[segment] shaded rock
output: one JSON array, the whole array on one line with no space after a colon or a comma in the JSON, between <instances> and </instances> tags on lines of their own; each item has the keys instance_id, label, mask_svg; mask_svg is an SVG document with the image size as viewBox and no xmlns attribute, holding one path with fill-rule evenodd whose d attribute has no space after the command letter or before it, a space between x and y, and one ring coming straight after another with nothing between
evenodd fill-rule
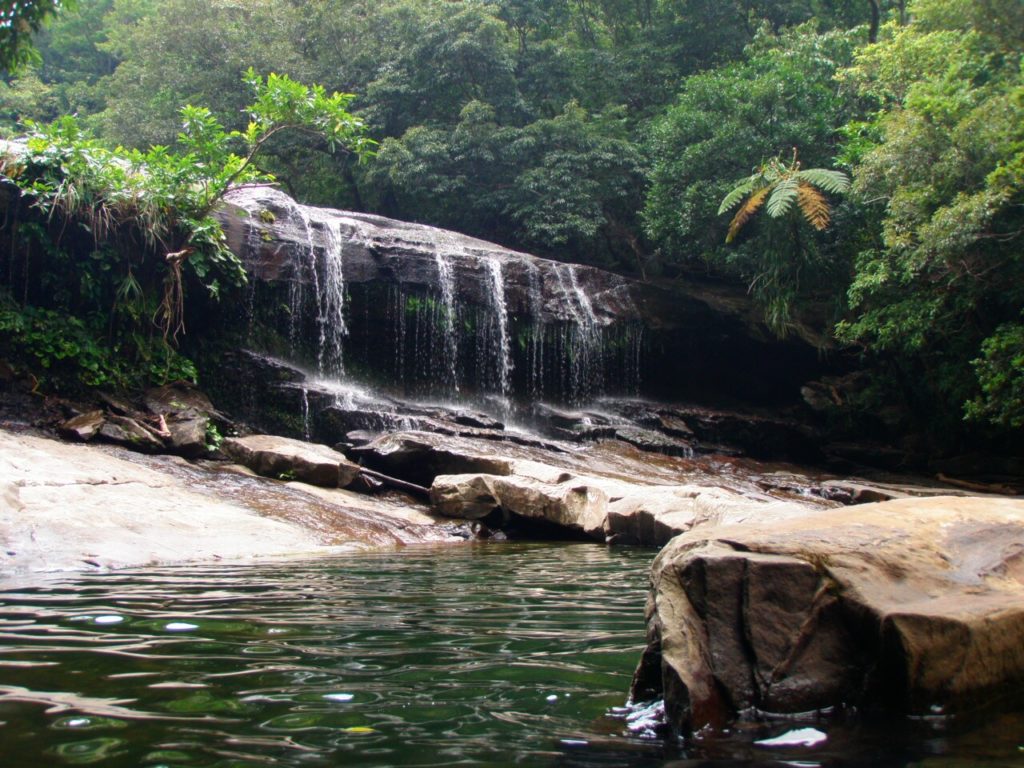
<instances>
[{"instance_id":1,"label":"shaded rock","mask_svg":"<svg viewBox=\"0 0 1024 768\"><path fill-rule=\"evenodd\" d=\"M822 450L830 465L849 471L857 471L869 467L897 471L906 471L908 467L908 455L905 451L891 446L870 442L834 442L823 446Z\"/></svg>"},{"instance_id":2,"label":"shaded rock","mask_svg":"<svg viewBox=\"0 0 1024 768\"><path fill-rule=\"evenodd\" d=\"M583 411L560 408L546 403L535 403L532 410L534 417L543 423L559 429L572 431L588 427L608 424L608 419L596 417Z\"/></svg>"},{"instance_id":3,"label":"shaded rock","mask_svg":"<svg viewBox=\"0 0 1024 768\"><path fill-rule=\"evenodd\" d=\"M151 413L164 415L177 414L211 415L217 412L207 395L190 384L178 382L147 390L144 394L143 399L145 406Z\"/></svg>"},{"instance_id":4,"label":"shaded rock","mask_svg":"<svg viewBox=\"0 0 1024 768\"><path fill-rule=\"evenodd\" d=\"M199 415L195 416L174 416L166 419L166 425L170 436L167 440L168 451L190 458L195 458L209 454L209 449L207 442L207 433L211 421L208 416Z\"/></svg>"},{"instance_id":5,"label":"shaded rock","mask_svg":"<svg viewBox=\"0 0 1024 768\"><path fill-rule=\"evenodd\" d=\"M686 438L693 438L694 432L685 421L676 414L668 413L661 413L657 415L657 428L662 432L670 436Z\"/></svg>"},{"instance_id":6,"label":"shaded rock","mask_svg":"<svg viewBox=\"0 0 1024 768\"><path fill-rule=\"evenodd\" d=\"M1017 690L1024 684L1024 503L1007 499L936 497L898 500L841 510L783 509L756 520L699 526L671 541L654 562L648 610L648 645L634 678L633 697L638 700L664 698L670 723L681 732L723 725L749 707L784 714L844 705L918 713L963 711Z\"/></svg>"},{"instance_id":7,"label":"shaded rock","mask_svg":"<svg viewBox=\"0 0 1024 768\"><path fill-rule=\"evenodd\" d=\"M608 497L605 491L596 485L583 482L570 482L571 477L561 482L546 482L542 479L520 475L511 476L463 475L448 476L443 475L436 478L431 489L431 499L440 514L468 519L481 519L499 507L507 518L509 514L558 526L567 531L579 532L598 540L604 540L604 526Z\"/></svg>"},{"instance_id":8,"label":"shaded rock","mask_svg":"<svg viewBox=\"0 0 1024 768\"><path fill-rule=\"evenodd\" d=\"M203 392L188 383L180 382L148 390L143 398L146 407L153 415L163 417L169 436L166 440L169 451L191 458L202 456L208 454L207 435L213 415L217 413L209 399Z\"/></svg>"},{"instance_id":9,"label":"shaded rock","mask_svg":"<svg viewBox=\"0 0 1024 768\"><path fill-rule=\"evenodd\" d=\"M98 434L105 421L105 413L101 410L93 410L68 419L57 426L58 435L66 439L87 442Z\"/></svg>"},{"instance_id":10,"label":"shaded rock","mask_svg":"<svg viewBox=\"0 0 1024 768\"><path fill-rule=\"evenodd\" d=\"M360 446L365 445L378 438L380 434L376 432L372 432L364 430L354 430L349 432L345 436L346 442L351 446Z\"/></svg>"},{"instance_id":11,"label":"shaded rock","mask_svg":"<svg viewBox=\"0 0 1024 768\"><path fill-rule=\"evenodd\" d=\"M678 456L691 456L695 453L692 444L655 430L626 426L614 427L612 436L646 451Z\"/></svg>"},{"instance_id":12,"label":"shaded rock","mask_svg":"<svg viewBox=\"0 0 1024 768\"><path fill-rule=\"evenodd\" d=\"M509 474L512 470L511 462L484 451L479 447L466 440L451 440L442 435L423 432L401 432L382 436L363 446L358 446L352 450L370 468L429 488L436 477L443 474L464 474L477 473L495 475Z\"/></svg>"},{"instance_id":13,"label":"shaded rock","mask_svg":"<svg viewBox=\"0 0 1024 768\"><path fill-rule=\"evenodd\" d=\"M455 409L450 412L452 420L459 425L492 430L503 430L506 426L500 421L493 418L486 413L463 410L464 409Z\"/></svg>"},{"instance_id":14,"label":"shaded rock","mask_svg":"<svg viewBox=\"0 0 1024 768\"><path fill-rule=\"evenodd\" d=\"M162 452L166 447L164 441L157 436L153 430L146 427L139 421L130 417L111 413L107 415L104 422L97 433L107 440L137 450L147 452Z\"/></svg>"},{"instance_id":15,"label":"shaded rock","mask_svg":"<svg viewBox=\"0 0 1024 768\"><path fill-rule=\"evenodd\" d=\"M756 458L779 460L816 461L821 459L820 436L805 424L797 420L757 411L731 410L690 405L677 405L622 398L604 398L600 400L602 408L635 425L661 433L681 444L703 453L743 454ZM671 442L665 442L664 450L673 450Z\"/></svg>"},{"instance_id":16,"label":"shaded rock","mask_svg":"<svg viewBox=\"0 0 1024 768\"><path fill-rule=\"evenodd\" d=\"M491 485L493 477L481 475L443 475L436 477L430 491L431 507L440 514L449 517L471 520L482 519L498 508L499 502Z\"/></svg>"},{"instance_id":17,"label":"shaded rock","mask_svg":"<svg viewBox=\"0 0 1024 768\"><path fill-rule=\"evenodd\" d=\"M246 437L226 439L222 445L223 452L235 460L263 476L285 479L293 479L325 487L346 487L361 473L359 466L351 462L343 455L326 446L270 435L255 435Z\"/></svg>"},{"instance_id":18,"label":"shaded rock","mask_svg":"<svg viewBox=\"0 0 1024 768\"><path fill-rule=\"evenodd\" d=\"M471 519L482 518L499 508L506 518L510 515L546 523L596 540L627 544L661 545L696 526L759 519L764 516L780 519L807 514L807 509L815 507L815 501L804 504L784 502L755 494L746 495L716 487L649 485L568 472L536 462L518 460L511 463L511 473L503 476L481 474L443 475L436 477L431 488L431 498L435 511L447 516Z\"/></svg>"},{"instance_id":19,"label":"shaded rock","mask_svg":"<svg viewBox=\"0 0 1024 768\"><path fill-rule=\"evenodd\" d=\"M98 391L96 395L108 408L110 411L123 416L134 416L138 414L138 409L129 401L117 395L108 392Z\"/></svg>"},{"instance_id":20,"label":"shaded rock","mask_svg":"<svg viewBox=\"0 0 1024 768\"><path fill-rule=\"evenodd\" d=\"M495 477L492 481L495 493L503 510L521 517L551 523L569 531L577 531L593 539L604 540L607 509L609 497L607 491L598 484L581 479L569 478L557 483L546 482L541 478L518 476L512 477Z\"/></svg>"}]
</instances>

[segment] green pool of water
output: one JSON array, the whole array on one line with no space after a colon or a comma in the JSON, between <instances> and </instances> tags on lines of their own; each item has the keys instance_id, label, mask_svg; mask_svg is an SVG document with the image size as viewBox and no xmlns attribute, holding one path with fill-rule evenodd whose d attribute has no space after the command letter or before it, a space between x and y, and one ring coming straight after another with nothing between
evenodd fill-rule
<instances>
[{"instance_id":1,"label":"green pool of water","mask_svg":"<svg viewBox=\"0 0 1024 768\"><path fill-rule=\"evenodd\" d=\"M644 639L643 605L652 550L577 544L483 544L421 548L274 564L191 566L69 576L0 594L0 764L6 768L73 765L132 766L425 766L482 765L594 766L873 765L925 766L1010 765L1024 768L1022 719L1010 716L954 739L940 723L891 723L872 728L805 722L759 724L684 743L641 735L622 707ZM808 727L821 728L822 740L814 745L771 746L771 738Z\"/></svg>"},{"instance_id":2,"label":"green pool of water","mask_svg":"<svg viewBox=\"0 0 1024 768\"><path fill-rule=\"evenodd\" d=\"M429 547L281 564L178 567L83 575L0 596L0 742L4 767L99 764L107 766L394 765L416 766L547 761L624 729L605 713L623 703L643 640L643 598L651 550L610 550L595 545L505 545Z\"/></svg>"}]
</instances>

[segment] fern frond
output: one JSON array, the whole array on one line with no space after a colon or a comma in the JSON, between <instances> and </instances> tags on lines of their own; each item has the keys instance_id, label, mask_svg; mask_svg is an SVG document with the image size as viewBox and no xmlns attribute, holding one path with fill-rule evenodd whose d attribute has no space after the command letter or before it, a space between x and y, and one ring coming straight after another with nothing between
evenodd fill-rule
<instances>
[{"instance_id":1,"label":"fern frond","mask_svg":"<svg viewBox=\"0 0 1024 768\"><path fill-rule=\"evenodd\" d=\"M844 172L833 170L816 168L799 171L795 174L795 178L800 181L809 183L831 194L841 194L848 191L851 183L849 178Z\"/></svg>"},{"instance_id":2,"label":"fern frond","mask_svg":"<svg viewBox=\"0 0 1024 768\"><path fill-rule=\"evenodd\" d=\"M797 203L805 219L811 226L820 231L826 229L830 222L830 209L827 198L813 186L805 182L799 182L797 192Z\"/></svg>"},{"instance_id":3,"label":"fern frond","mask_svg":"<svg viewBox=\"0 0 1024 768\"><path fill-rule=\"evenodd\" d=\"M752 176L742 182L728 193L722 201L717 215L720 215L731 209L746 195L750 193L753 189L755 177Z\"/></svg>"},{"instance_id":4,"label":"fern frond","mask_svg":"<svg viewBox=\"0 0 1024 768\"><path fill-rule=\"evenodd\" d=\"M726 239L726 243L731 243L745 224L761 207L770 190L768 187L763 187L752 194L736 213L730 224Z\"/></svg>"},{"instance_id":5,"label":"fern frond","mask_svg":"<svg viewBox=\"0 0 1024 768\"><path fill-rule=\"evenodd\" d=\"M797 197L798 183L794 175L781 179L773 188L767 202L766 211L773 218L778 218L785 215L789 211Z\"/></svg>"}]
</instances>

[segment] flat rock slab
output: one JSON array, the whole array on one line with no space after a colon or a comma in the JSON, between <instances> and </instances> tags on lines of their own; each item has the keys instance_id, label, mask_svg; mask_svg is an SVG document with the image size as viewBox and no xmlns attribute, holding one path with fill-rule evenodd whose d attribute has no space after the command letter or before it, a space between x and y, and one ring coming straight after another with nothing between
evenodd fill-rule
<instances>
[{"instance_id":1,"label":"flat rock slab","mask_svg":"<svg viewBox=\"0 0 1024 768\"><path fill-rule=\"evenodd\" d=\"M197 560L238 559L324 550L319 540L304 528L257 515L252 509L194 492L183 481L112 456L99 449L0 431L0 577L43 571L78 570L91 567L121 567Z\"/></svg>"},{"instance_id":2,"label":"flat rock slab","mask_svg":"<svg viewBox=\"0 0 1024 768\"><path fill-rule=\"evenodd\" d=\"M845 704L917 714L968 710L1019 690L1024 686L1024 501L993 497L937 497L904 499L840 509L696 527L669 543L654 562L648 612L648 645L634 679L633 698L639 701L664 697L670 723L681 732L726 724L746 709L786 713L803 712Z\"/></svg>"},{"instance_id":3,"label":"flat rock slab","mask_svg":"<svg viewBox=\"0 0 1024 768\"><path fill-rule=\"evenodd\" d=\"M342 454L326 446L270 435L255 435L241 438L230 438L224 441L221 448L225 454L263 476L289 480L296 480L324 487L346 487L360 474L359 466L351 462Z\"/></svg>"},{"instance_id":4,"label":"flat rock slab","mask_svg":"<svg viewBox=\"0 0 1024 768\"><path fill-rule=\"evenodd\" d=\"M407 544L461 540L435 521L423 507L407 502L358 495L344 490L269 481L238 465L194 464L174 456L148 456L111 446L81 445L0 430L0 584L26 580L41 572L127 567L210 560L244 560L269 557L316 556Z\"/></svg>"}]
</instances>

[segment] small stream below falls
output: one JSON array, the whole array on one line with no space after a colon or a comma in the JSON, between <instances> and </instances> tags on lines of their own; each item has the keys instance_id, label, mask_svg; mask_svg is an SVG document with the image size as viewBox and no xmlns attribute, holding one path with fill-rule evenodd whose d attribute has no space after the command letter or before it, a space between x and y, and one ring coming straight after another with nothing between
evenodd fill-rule
<instances>
[{"instance_id":1,"label":"small stream below falls","mask_svg":"<svg viewBox=\"0 0 1024 768\"><path fill-rule=\"evenodd\" d=\"M0 594L0 746L5 768L70 765L136 766L406 766L495 765L607 766L857 765L898 766L1022 765L1020 718L1001 720L954 740L937 723L897 723L875 730L794 721L740 729L715 739L680 744L643 734L636 717L622 706L643 640L643 601L652 550L584 544L494 544L430 545L328 558L260 564L183 566L64 576ZM780 743L777 737L817 732L820 743L811 746Z\"/></svg>"}]
</instances>

